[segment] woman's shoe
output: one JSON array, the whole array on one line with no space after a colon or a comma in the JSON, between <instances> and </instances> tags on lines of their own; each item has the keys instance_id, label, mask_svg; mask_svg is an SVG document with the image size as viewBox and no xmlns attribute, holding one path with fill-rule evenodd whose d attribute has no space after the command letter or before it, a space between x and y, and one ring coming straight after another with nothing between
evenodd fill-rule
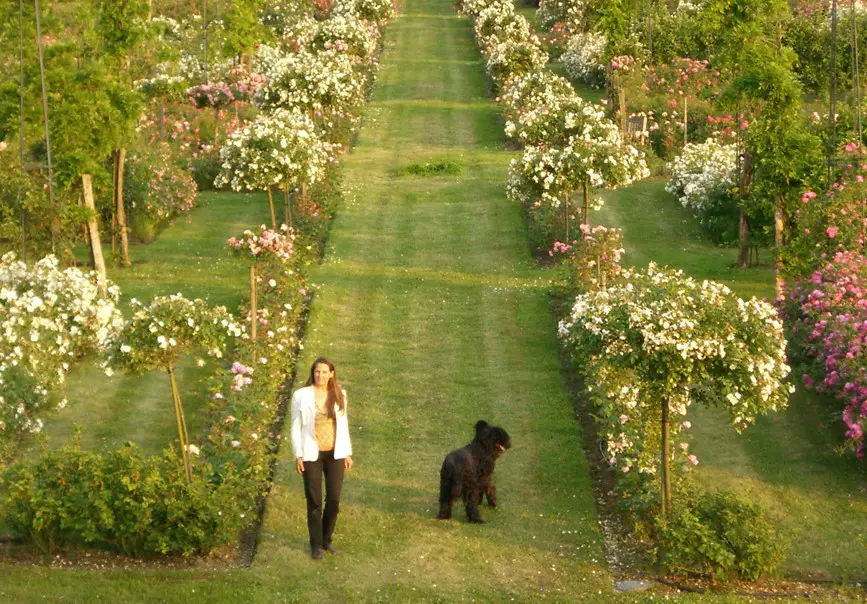
<instances>
[{"instance_id":1,"label":"woman's shoe","mask_svg":"<svg viewBox=\"0 0 867 604\"><path fill-rule=\"evenodd\" d=\"M324 550L327 551L332 554L336 554L338 555L343 553L332 545L328 544L324 546Z\"/></svg>"},{"instance_id":2,"label":"woman's shoe","mask_svg":"<svg viewBox=\"0 0 867 604\"><path fill-rule=\"evenodd\" d=\"M321 560L323 557L322 549L318 548L314 548L316 549L313 549L311 555L314 560Z\"/></svg>"}]
</instances>

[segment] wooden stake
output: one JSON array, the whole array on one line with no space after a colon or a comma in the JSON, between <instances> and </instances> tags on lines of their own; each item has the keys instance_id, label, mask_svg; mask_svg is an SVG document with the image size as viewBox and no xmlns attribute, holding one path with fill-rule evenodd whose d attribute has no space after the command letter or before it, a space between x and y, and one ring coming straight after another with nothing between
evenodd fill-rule
<instances>
[{"instance_id":1,"label":"wooden stake","mask_svg":"<svg viewBox=\"0 0 867 604\"><path fill-rule=\"evenodd\" d=\"M253 342L257 342L257 326L258 322L257 317L257 286L256 265L255 263L250 266L251 290L251 333Z\"/></svg>"},{"instance_id":2,"label":"wooden stake","mask_svg":"<svg viewBox=\"0 0 867 604\"><path fill-rule=\"evenodd\" d=\"M131 264L129 256L129 231L127 224L125 212L123 192L124 180L124 168L126 153L126 149L121 148L115 151L114 182L115 208L116 208L117 224L120 232L121 254L121 261L120 263L122 267L129 267Z\"/></svg>"},{"instance_id":3,"label":"wooden stake","mask_svg":"<svg viewBox=\"0 0 867 604\"><path fill-rule=\"evenodd\" d=\"M663 516L666 521L670 518L671 510L671 491L670 468L670 431L669 402L667 398L662 400L662 450L661 454L662 470L662 506Z\"/></svg>"},{"instance_id":4,"label":"wooden stake","mask_svg":"<svg viewBox=\"0 0 867 604\"><path fill-rule=\"evenodd\" d=\"M192 477L191 462L189 456L189 441L181 402L178 389L174 375L173 367L169 366L168 371L171 382L174 406L184 469L188 481L192 481Z\"/></svg>"},{"instance_id":5,"label":"wooden stake","mask_svg":"<svg viewBox=\"0 0 867 604\"><path fill-rule=\"evenodd\" d=\"M271 186L267 185L266 189L267 193L268 201L270 212L272 229L277 230L274 204L272 195Z\"/></svg>"},{"instance_id":6,"label":"wooden stake","mask_svg":"<svg viewBox=\"0 0 867 604\"><path fill-rule=\"evenodd\" d=\"M781 253L783 244L784 221L783 210L783 199L781 195L777 195L775 209L775 228L774 232L775 244L775 293L777 299L782 298L783 294L783 262Z\"/></svg>"},{"instance_id":7,"label":"wooden stake","mask_svg":"<svg viewBox=\"0 0 867 604\"><path fill-rule=\"evenodd\" d=\"M92 212L87 221L93 254L94 260L94 268L97 274L97 280L99 289L103 296L106 295L106 272L99 233L96 210L93 195L91 177L89 174L83 174L82 178L85 206Z\"/></svg>"},{"instance_id":8,"label":"wooden stake","mask_svg":"<svg viewBox=\"0 0 867 604\"><path fill-rule=\"evenodd\" d=\"M287 182L283 182L284 204L284 211L285 219L286 223L290 228L293 227L291 206L289 194L289 185Z\"/></svg>"}]
</instances>

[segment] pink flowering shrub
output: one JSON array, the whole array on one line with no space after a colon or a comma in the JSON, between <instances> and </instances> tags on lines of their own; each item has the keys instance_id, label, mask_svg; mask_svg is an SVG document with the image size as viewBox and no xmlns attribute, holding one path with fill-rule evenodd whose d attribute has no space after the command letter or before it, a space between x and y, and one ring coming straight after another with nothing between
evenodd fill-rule
<instances>
[{"instance_id":1,"label":"pink flowering shrub","mask_svg":"<svg viewBox=\"0 0 867 604\"><path fill-rule=\"evenodd\" d=\"M653 147L661 157L668 157L678 148L684 144L684 133L683 128L685 117L688 125L688 140L703 140L713 129L709 127L708 116L712 114L713 101L718 96L721 89L720 72L711 68L707 60L699 60L683 57L661 66L650 67L646 70L642 90L646 97L647 109L654 110L659 128L653 135Z\"/></svg>"},{"instance_id":2,"label":"pink flowering shrub","mask_svg":"<svg viewBox=\"0 0 867 604\"><path fill-rule=\"evenodd\" d=\"M174 160L171 149L167 143L161 143L130 155L127 164L127 175L124 183L125 200L131 220L137 229L144 220L157 227L169 224L181 216L187 215L196 205L198 189L195 181L189 172L178 167Z\"/></svg>"},{"instance_id":3,"label":"pink flowering shrub","mask_svg":"<svg viewBox=\"0 0 867 604\"><path fill-rule=\"evenodd\" d=\"M808 278L795 282L780 303L795 353L804 364L802 380L807 388L831 395L844 405L840 416L845 425L847 442L859 458L864 458L864 430L867 425L867 310L867 258L855 252L838 252L831 261L827 262Z\"/></svg>"},{"instance_id":4,"label":"pink flowering shrub","mask_svg":"<svg viewBox=\"0 0 867 604\"><path fill-rule=\"evenodd\" d=\"M569 267L569 281L574 289L580 291L591 291L606 288L608 284L621 274L621 258L625 251L622 246L622 229L608 228L600 225L592 228L587 224L580 225L581 238L569 244L557 241L549 252L550 257L564 256Z\"/></svg>"},{"instance_id":5,"label":"pink flowering shrub","mask_svg":"<svg viewBox=\"0 0 867 604\"><path fill-rule=\"evenodd\" d=\"M230 104L236 100L232 91L226 83L222 82L208 83L201 84L191 87L187 90L188 99L196 108L219 108Z\"/></svg>"},{"instance_id":6,"label":"pink flowering shrub","mask_svg":"<svg viewBox=\"0 0 867 604\"><path fill-rule=\"evenodd\" d=\"M296 232L285 224L280 227L282 232L268 229L265 225L261 225L258 234L248 229L239 237L232 237L227 240L227 244L236 254L250 257L256 260L268 254L284 262L288 262L292 260L296 236Z\"/></svg>"},{"instance_id":7,"label":"pink flowering shrub","mask_svg":"<svg viewBox=\"0 0 867 604\"><path fill-rule=\"evenodd\" d=\"M864 180L867 173L867 163L861 163L854 158L846 168L841 178L825 191L805 191L792 215L793 223L784 252L784 259L787 271L790 275L804 275L813 272L836 253L843 251L863 252L867 235L867 185Z\"/></svg>"}]
</instances>

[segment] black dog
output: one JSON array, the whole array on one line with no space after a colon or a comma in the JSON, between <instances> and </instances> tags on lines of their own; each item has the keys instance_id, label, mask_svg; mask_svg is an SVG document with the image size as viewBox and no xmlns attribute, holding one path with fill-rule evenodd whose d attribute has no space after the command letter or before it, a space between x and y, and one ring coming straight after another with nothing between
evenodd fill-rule
<instances>
[{"instance_id":1,"label":"black dog","mask_svg":"<svg viewBox=\"0 0 867 604\"><path fill-rule=\"evenodd\" d=\"M492 476L497 458L511 446L510 437L503 429L488 424L482 419L475 424L475 436L471 443L450 453L445 457L441 471L439 519L450 519L452 511L452 502L459 497L463 498L469 522L483 523L478 509L484 493L491 508L496 506L496 488L492 481Z\"/></svg>"}]
</instances>

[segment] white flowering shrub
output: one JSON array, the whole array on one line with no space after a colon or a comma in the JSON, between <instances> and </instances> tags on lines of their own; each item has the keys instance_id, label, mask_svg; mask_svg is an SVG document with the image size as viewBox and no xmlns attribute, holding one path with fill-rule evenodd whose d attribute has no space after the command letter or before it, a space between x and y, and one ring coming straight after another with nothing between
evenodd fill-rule
<instances>
[{"instance_id":1,"label":"white flowering shrub","mask_svg":"<svg viewBox=\"0 0 867 604\"><path fill-rule=\"evenodd\" d=\"M167 370L175 365L181 355L199 347L210 356L222 358L230 338L240 337L245 333L244 326L239 322L222 306L212 308L202 299L189 300L180 294L176 295L155 297L147 307L135 299L131 300L133 315L119 336L114 339L106 352L105 370L110 375L115 370L138 372L157 370Z\"/></svg>"},{"instance_id":2,"label":"white flowering shrub","mask_svg":"<svg viewBox=\"0 0 867 604\"><path fill-rule=\"evenodd\" d=\"M333 161L341 146L321 140L312 117L296 108L290 109L278 109L270 114L260 114L252 123L234 132L220 150L221 170L214 184L218 187L229 185L233 190L263 190L270 185L291 185L314 184L323 178L327 164Z\"/></svg>"},{"instance_id":3,"label":"white flowering shrub","mask_svg":"<svg viewBox=\"0 0 867 604\"><path fill-rule=\"evenodd\" d=\"M535 208L542 206L559 209L564 196L582 189L585 181L593 188L612 188L627 184L650 175L642 153L634 147L623 143L618 127L609 120L602 109L592 104L573 100L574 107L581 110L565 112L558 118L567 132L571 131L558 146L539 145L526 147L521 157L513 159L510 165L509 196L513 199L532 203Z\"/></svg>"},{"instance_id":4,"label":"white flowering shrub","mask_svg":"<svg viewBox=\"0 0 867 604\"><path fill-rule=\"evenodd\" d=\"M268 83L259 90L257 103L263 110L273 110L279 108L295 108L321 115L327 120L333 117L345 117L364 102L364 81L362 76L355 71L351 57L346 54L334 51L312 52L303 50L298 52L285 55L273 62L264 73Z\"/></svg>"},{"instance_id":5,"label":"white flowering shrub","mask_svg":"<svg viewBox=\"0 0 867 604\"><path fill-rule=\"evenodd\" d=\"M605 51L607 44L607 38L603 33L589 32L575 34L570 39L566 50L561 56L561 60L568 74L572 79L584 82L593 87L601 88L605 83L606 74Z\"/></svg>"},{"instance_id":6,"label":"white flowering shrub","mask_svg":"<svg viewBox=\"0 0 867 604\"><path fill-rule=\"evenodd\" d=\"M489 53L499 42L507 40L528 42L533 37L529 25L524 17L516 13L512 5L504 5L496 4L483 9L473 21L474 31L477 42L485 53Z\"/></svg>"},{"instance_id":7,"label":"white flowering shrub","mask_svg":"<svg viewBox=\"0 0 867 604\"><path fill-rule=\"evenodd\" d=\"M587 13L591 6L591 0L541 0L536 14L537 20L544 29L549 30L557 23L561 23L571 32L576 33L582 29Z\"/></svg>"},{"instance_id":8,"label":"white flowering shrub","mask_svg":"<svg viewBox=\"0 0 867 604\"><path fill-rule=\"evenodd\" d=\"M571 98L575 96L574 89L568 80L547 70L539 70L515 76L509 79L497 100L505 105L507 115L515 116L542 106L554 106L560 104L564 98Z\"/></svg>"},{"instance_id":9,"label":"white flowering shrub","mask_svg":"<svg viewBox=\"0 0 867 604\"><path fill-rule=\"evenodd\" d=\"M16 254L9 252L0 259L0 444L17 439L22 433L39 431L43 423L38 414L48 408L50 394L64 385L66 375L72 363L84 354L100 351L108 347L124 323L116 306L120 290L109 283L105 297L100 294L95 275L75 268L60 269L56 257L49 256L30 266L16 259Z\"/></svg>"},{"instance_id":10,"label":"white flowering shrub","mask_svg":"<svg viewBox=\"0 0 867 604\"><path fill-rule=\"evenodd\" d=\"M392 0L336 0L334 4L333 14L338 15L343 15L350 14L381 27L397 16L395 6Z\"/></svg>"},{"instance_id":11,"label":"white flowering shrub","mask_svg":"<svg viewBox=\"0 0 867 604\"><path fill-rule=\"evenodd\" d=\"M715 203L735 184L737 165L737 150L735 145L724 145L712 138L702 143L690 143L685 146L681 154L670 164L671 176L665 190L675 195L684 207L691 209L699 215L710 205Z\"/></svg>"},{"instance_id":12,"label":"white flowering shrub","mask_svg":"<svg viewBox=\"0 0 867 604\"><path fill-rule=\"evenodd\" d=\"M501 87L511 78L520 76L527 73L545 68L549 57L541 48L538 39L534 37L529 41L518 41L506 40L493 47L488 57L486 67L491 77L497 85Z\"/></svg>"},{"instance_id":13,"label":"white flowering shrub","mask_svg":"<svg viewBox=\"0 0 867 604\"><path fill-rule=\"evenodd\" d=\"M462 14L473 19L479 15L483 11L489 8L495 8L500 12L505 13L510 11L514 11L514 4L508 0L463 0L460 4L459 9Z\"/></svg>"},{"instance_id":14,"label":"white flowering shrub","mask_svg":"<svg viewBox=\"0 0 867 604\"><path fill-rule=\"evenodd\" d=\"M365 22L353 14L346 15L334 15L330 18L318 23L313 33L311 43L313 50L318 52L327 51L349 54L357 64L369 65L376 61L376 55L381 34L375 25Z\"/></svg>"},{"instance_id":15,"label":"white flowering shrub","mask_svg":"<svg viewBox=\"0 0 867 604\"><path fill-rule=\"evenodd\" d=\"M690 426L687 413L694 402L720 405L728 411L733 427L739 432L753 423L758 415L784 408L793 387L783 382L790 372L782 323L774 307L755 298L745 301L734 295L726 286L708 281L698 282L679 271L661 269L652 264L644 271L624 271L624 282L605 289L577 296L570 314L559 324L559 336L589 386L589 395L596 407L609 462L624 475L636 471L649 477L657 473L663 461L680 460L686 468L697 464L699 459L688 453L688 445L681 436ZM676 444L667 456L662 455L660 440L660 405L670 414L671 435Z\"/></svg>"},{"instance_id":16,"label":"white flowering shrub","mask_svg":"<svg viewBox=\"0 0 867 604\"><path fill-rule=\"evenodd\" d=\"M587 123L605 124L606 135L615 136L612 129L613 123L607 120L603 110L598 106L586 101L573 93L569 96L550 96L540 103L508 119L505 125L505 135L520 141L524 145L543 145L547 147L561 147L572 136L585 136L590 133ZM618 145L619 132L613 142Z\"/></svg>"}]
</instances>

